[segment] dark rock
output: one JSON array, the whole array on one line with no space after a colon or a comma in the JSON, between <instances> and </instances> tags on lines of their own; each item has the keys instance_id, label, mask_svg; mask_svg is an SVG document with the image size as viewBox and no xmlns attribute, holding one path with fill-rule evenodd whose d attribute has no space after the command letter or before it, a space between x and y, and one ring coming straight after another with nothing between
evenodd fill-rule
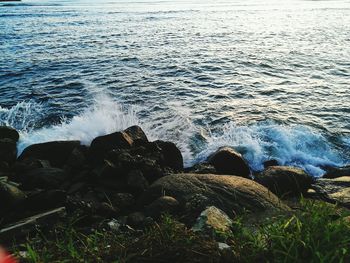
<instances>
[{"instance_id":1,"label":"dark rock","mask_svg":"<svg viewBox=\"0 0 350 263\"><path fill-rule=\"evenodd\" d=\"M114 149L127 149L131 147L133 143L132 139L127 133L123 132L116 132L114 133L98 137L93 140L90 147L90 153L89 151L90 160L95 163L101 162L104 158L106 154L110 151Z\"/></svg>"},{"instance_id":2,"label":"dark rock","mask_svg":"<svg viewBox=\"0 0 350 263\"><path fill-rule=\"evenodd\" d=\"M129 135L133 142L133 144L140 145L146 144L148 141L147 137L143 130L138 126L132 126L123 131L128 135Z\"/></svg>"},{"instance_id":3,"label":"dark rock","mask_svg":"<svg viewBox=\"0 0 350 263\"><path fill-rule=\"evenodd\" d=\"M51 166L49 161L47 160L43 160L28 158L21 161L16 161L14 165L13 164L13 169L17 175L21 175L23 173L39 168L50 168Z\"/></svg>"},{"instance_id":4,"label":"dark rock","mask_svg":"<svg viewBox=\"0 0 350 263\"><path fill-rule=\"evenodd\" d=\"M295 196L300 196L301 194L305 194L310 187L312 182L312 178L303 170L295 167L277 166L269 167L257 176L256 176L255 180L266 187L275 194L280 197Z\"/></svg>"},{"instance_id":5,"label":"dark rock","mask_svg":"<svg viewBox=\"0 0 350 263\"><path fill-rule=\"evenodd\" d=\"M273 166L277 166L279 165L277 160L271 159L273 160L268 160L263 163L264 167L265 168Z\"/></svg>"},{"instance_id":6,"label":"dark rock","mask_svg":"<svg viewBox=\"0 0 350 263\"><path fill-rule=\"evenodd\" d=\"M81 146L73 149L68 159L67 160L66 165L74 170L81 169L87 162L86 156L88 149L86 146Z\"/></svg>"},{"instance_id":7,"label":"dark rock","mask_svg":"<svg viewBox=\"0 0 350 263\"><path fill-rule=\"evenodd\" d=\"M139 170L133 170L129 172L127 179L127 184L133 192L137 194L141 193L146 190L149 186L149 184L148 182L143 175L143 173Z\"/></svg>"},{"instance_id":8,"label":"dark rock","mask_svg":"<svg viewBox=\"0 0 350 263\"><path fill-rule=\"evenodd\" d=\"M227 147L224 147L220 148L208 158L208 162L213 165L218 173L223 174L241 176L241 177L250 178L250 170L248 165L241 155L233 150L232 148Z\"/></svg>"},{"instance_id":9,"label":"dark rock","mask_svg":"<svg viewBox=\"0 0 350 263\"><path fill-rule=\"evenodd\" d=\"M49 142L37 144L30 145L30 146L24 149L23 153L19 156L18 160L22 161L23 160L29 158L35 159L48 160L52 166L57 167L62 167L67 161L71 155L72 151L76 148L80 146L80 141L54 141L53 142Z\"/></svg>"},{"instance_id":10,"label":"dark rock","mask_svg":"<svg viewBox=\"0 0 350 263\"><path fill-rule=\"evenodd\" d=\"M329 167L326 172L323 176L323 178L331 179L346 176L350 176L350 165L342 167Z\"/></svg>"},{"instance_id":11,"label":"dark rock","mask_svg":"<svg viewBox=\"0 0 350 263\"><path fill-rule=\"evenodd\" d=\"M62 169L56 168L39 168L27 172L23 174L22 175L19 179L23 186L23 188L28 189L40 188L43 189L49 189L60 188L61 184L66 180L67 176L66 172Z\"/></svg>"},{"instance_id":12,"label":"dark rock","mask_svg":"<svg viewBox=\"0 0 350 263\"><path fill-rule=\"evenodd\" d=\"M215 206L231 216L238 212L249 211L257 213L260 212L268 212L284 210L289 210L278 198L267 189L261 185L253 181L241 177L225 175L201 174L178 174L174 175L169 175L161 178L151 185L145 193L140 197L139 201L140 205L145 205L149 204L154 200L160 197L165 193L169 196L174 197L180 204L182 208L191 200L194 195L202 195L206 200L206 206ZM199 215L194 214L195 218ZM184 208L179 211L184 211Z\"/></svg>"},{"instance_id":13,"label":"dark rock","mask_svg":"<svg viewBox=\"0 0 350 263\"><path fill-rule=\"evenodd\" d=\"M103 202L97 206L96 213L100 216L107 218L112 218L118 216L118 212L119 212L118 208L115 207L108 203L104 202Z\"/></svg>"},{"instance_id":14,"label":"dark rock","mask_svg":"<svg viewBox=\"0 0 350 263\"><path fill-rule=\"evenodd\" d=\"M217 173L217 172L214 166L208 163L199 163L189 168L185 168L185 172L188 173L206 174L213 174Z\"/></svg>"},{"instance_id":15,"label":"dark rock","mask_svg":"<svg viewBox=\"0 0 350 263\"><path fill-rule=\"evenodd\" d=\"M17 142L19 139L19 133L14 129L10 127L6 126L0 126L0 139L10 139L15 142Z\"/></svg>"},{"instance_id":16,"label":"dark rock","mask_svg":"<svg viewBox=\"0 0 350 263\"><path fill-rule=\"evenodd\" d=\"M154 142L160 147L162 155L164 156L164 159L165 165L175 170L176 171L182 171L184 166L183 165L183 158L181 152L174 143L157 140L157 141Z\"/></svg>"},{"instance_id":17,"label":"dark rock","mask_svg":"<svg viewBox=\"0 0 350 263\"><path fill-rule=\"evenodd\" d=\"M127 224L131 226L132 227L138 228L142 228L144 225L146 217L143 213L139 212L136 212L129 214L127 218Z\"/></svg>"},{"instance_id":18,"label":"dark rock","mask_svg":"<svg viewBox=\"0 0 350 263\"><path fill-rule=\"evenodd\" d=\"M26 198L26 195L19 189L14 185L13 186L10 182L0 181L0 204L1 202L0 214L5 210L12 207L16 206Z\"/></svg>"},{"instance_id":19,"label":"dark rock","mask_svg":"<svg viewBox=\"0 0 350 263\"><path fill-rule=\"evenodd\" d=\"M0 161L11 163L15 161L17 156L17 149L16 142L10 139L4 138L6 139L0 139Z\"/></svg>"},{"instance_id":20,"label":"dark rock","mask_svg":"<svg viewBox=\"0 0 350 263\"><path fill-rule=\"evenodd\" d=\"M172 214L176 214L174 213L178 212L179 206L179 202L174 198L170 196L162 196L151 203L150 205L146 206L145 210L145 214L155 219L157 219L163 214L167 213Z\"/></svg>"}]
</instances>

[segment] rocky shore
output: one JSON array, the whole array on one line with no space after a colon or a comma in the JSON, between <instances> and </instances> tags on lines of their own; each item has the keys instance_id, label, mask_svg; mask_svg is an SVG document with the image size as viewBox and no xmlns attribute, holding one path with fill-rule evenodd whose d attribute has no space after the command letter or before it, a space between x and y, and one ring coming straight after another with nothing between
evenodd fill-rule
<instances>
[{"instance_id":1,"label":"rocky shore","mask_svg":"<svg viewBox=\"0 0 350 263\"><path fill-rule=\"evenodd\" d=\"M329 168L324 177L316 180L299 168L280 166L273 159L265 163L265 170L259 173L252 173L243 157L233 149L228 147L220 148L210 156L205 163L201 163L189 168L184 168L181 152L173 142L157 141L150 142L140 127L134 125L126 130L98 137L93 140L90 146L84 146L78 141L56 141L31 145L17 157L17 143L20 135L14 128L0 126L0 243L5 245L22 242L39 228L44 232L50 230L53 225L68 218L79 218L76 225L82 229L92 229L104 225L112 231L116 229L144 229L158 223L163 214L174 216L188 228L200 232L217 231L222 232L229 231L232 219L244 214L256 221L274 215L291 213L296 199L301 197L336 204L346 209L350 209L350 166L338 168Z\"/></svg>"}]
</instances>

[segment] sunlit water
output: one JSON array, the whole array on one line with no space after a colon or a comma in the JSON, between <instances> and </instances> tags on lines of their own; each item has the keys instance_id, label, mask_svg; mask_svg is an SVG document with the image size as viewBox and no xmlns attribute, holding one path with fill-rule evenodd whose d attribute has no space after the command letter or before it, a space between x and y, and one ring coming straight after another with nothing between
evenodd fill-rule
<instances>
[{"instance_id":1,"label":"sunlit water","mask_svg":"<svg viewBox=\"0 0 350 263\"><path fill-rule=\"evenodd\" d=\"M263 161L276 158L281 164L300 166L315 176L322 175L324 165L344 165L350 161L350 1L257 1L241 0L211 1L205 0L139 1L81 1L75 0L57 1L25 0L20 3L0 3L0 123L14 126L21 131L20 150L32 143L61 139L79 139L87 145L96 136L122 129L134 124L141 125L151 139L173 140L182 150L187 165L203 160L213 151L223 145L233 146L245 156L253 170L261 170Z\"/></svg>"}]
</instances>

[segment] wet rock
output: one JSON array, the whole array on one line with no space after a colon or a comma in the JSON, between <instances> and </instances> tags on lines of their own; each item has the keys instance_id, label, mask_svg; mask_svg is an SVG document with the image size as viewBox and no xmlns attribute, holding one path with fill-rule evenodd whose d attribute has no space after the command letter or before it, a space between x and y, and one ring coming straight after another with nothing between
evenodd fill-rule
<instances>
[{"instance_id":1,"label":"wet rock","mask_svg":"<svg viewBox=\"0 0 350 263\"><path fill-rule=\"evenodd\" d=\"M220 148L214 153L210 156L209 157L207 161L214 166L217 172L221 174L232 175L240 176L246 178L250 178L250 170L248 165L244 159L243 159L242 155L236 152L231 148L227 147L223 147L221 148Z\"/></svg>"},{"instance_id":2,"label":"wet rock","mask_svg":"<svg viewBox=\"0 0 350 263\"><path fill-rule=\"evenodd\" d=\"M166 194L175 198L180 204L181 208L184 208L185 204L189 202L194 195L200 195L206 199L206 206L215 206L222 210L230 216L232 216L236 213L245 211L260 212L287 210L289 209L276 196L263 186L251 180L240 177L227 175L199 174L176 174L163 177L159 179L149 187L147 191L140 197L139 201L140 205L145 205L149 204L154 200ZM181 212L186 209L180 209Z\"/></svg>"},{"instance_id":3,"label":"wet rock","mask_svg":"<svg viewBox=\"0 0 350 263\"><path fill-rule=\"evenodd\" d=\"M67 166L74 170L80 169L85 165L87 161L86 156L88 149L86 146L81 146L73 149L68 159L67 158L66 166Z\"/></svg>"},{"instance_id":4,"label":"wet rock","mask_svg":"<svg viewBox=\"0 0 350 263\"><path fill-rule=\"evenodd\" d=\"M329 179L341 177L346 176L350 176L350 165L342 167L329 167L326 172L323 176L323 178L325 178Z\"/></svg>"},{"instance_id":5,"label":"wet rock","mask_svg":"<svg viewBox=\"0 0 350 263\"><path fill-rule=\"evenodd\" d=\"M158 140L154 142L159 146L164 157L164 161L165 165L175 170L176 171L182 171L184 166L183 165L183 158L181 152L174 143L170 142L167 142Z\"/></svg>"},{"instance_id":6,"label":"wet rock","mask_svg":"<svg viewBox=\"0 0 350 263\"><path fill-rule=\"evenodd\" d=\"M141 128L141 127L135 125L130 127L123 131L132 139L133 143L133 144L140 145L142 145L148 143L148 140L146 135L142 129Z\"/></svg>"},{"instance_id":7,"label":"wet rock","mask_svg":"<svg viewBox=\"0 0 350 263\"><path fill-rule=\"evenodd\" d=\"M15 142L17 142L19 139L19 133L14 129L10 127L6 126L0 126L0 140L3 139L10 139Z\"/></svg>"},{"instance_id":8,"label":"wet rock","mask_svg":"<svg viewBox=\"0 0 350 263\"><path fill-rule=\"evenodd\" d=\"M11 163L12 163L16 160L17 154L17 149L16 142L10 139L6 138L2 139L0 139L0 161Z\"/></svg>"},{"instance_id":9,"label":"wet rock","mask_svg":"<svg viewBox=\"0 0 350 263\"><path fill-rule=\"evenodd\" d=\"M146 190L149 186L149 184L148 182L143 175L143 173L139 170L133 170L129 172L127 179L127 184L131 191L137 194L139 194Z\"/></svg>"},{"instance_id":10,"label":"wet rock","mask_svg":"<svg viewBox=\"0 0 350 263\"><path fill-rule=\"evenodd\" d=\"M104 158L106 154L110 151L114 149L127 149L131 147L132 147L133 141L132 139L127 133L123 132L116 132L114 133L98 137L93 140L90 146L90 153L89 151L90 160L95 163L101 162Z\"/></svg>"},{"instance_id":11,"label":"wet rock","mask_svg":"<svg viewBox=\"0 0 350 263\"><path fill-rule=\"evenodd\" d=\"M311 187L312 179L305 171L299 168L294 167L280 166L274 166L266 168L263 172L256 176L255 180L266 187L275 194L280 197L299 196L306 193L309 188Z\"/></svg>"},{"instance_id":12,"label":"wet rock","mask_svg":"<svg viewBox=\"0 0 350 263\"><path fill-rule=\"evenodd\" d=\"M263 163L265 169L266 168L273 166L277 166L279 165L277 160L271 159L273 160L268 160Z\"/></svg>"},{"instance_id":13,"label":"wet rock","mask_svg":"<svg viewBox=\"0 0 350 263\"><path fill-rule=\"evenodd\" d=\"M227 233L231 232L231 227L233 223L231 219L221 210L214 206L210 206L201 213L197 219L195 224L192 228L193 231L198 232L206 233L215 236L215 234L223 233Z\"/></svg>"},{"instance_id":14,"label":"wet rock","mask_svg":"<svg viewBox=\"0 0 350 263\"><path fill-rule=\"evenodd\" d=\"M26 198L26 195L19 189L14 185L9 182L3 181L0 180L0 202L1 206L0 210L0 214L5 210L15 206L19 204L21 202Z\"/></svg>"},{"instance_id":15,"label":"wet rock","mask_svg":"<svg viewBox=\"0 0 350 263\"><path fill-rule=\"evenodd\" d=\"M35 159L48 160L52 166L57 167L62 167L67 161L71 155L72 151L76 148L80 146L80 141L52 141L54 142L49 142L37 144L30 145L30 146L24 149L23 153L19 156L18 160L22 161L23 160L28 158Z\"/></svg>"},{"instance_id":16,"label":"wet rock","mask_svg":"<svg viewBox=\"0 0 350 263\"><path fill-rule=\"evenodd\" d=\"M313 194L314 197L331 203L337 203L345 207L350 208L350 176L343 176L345 177L340 177L332 179L326 179L322 178L317 180L313 183L312 187L316 194Z\"/></svg>"},{"instance_id":17,"label":"wet rock","mask_svg":"<svg viewBox=\"0 0 350 263\"><path fill-rule=\"evenodd\" d=\"M170 196L162 196L151 203L150 205L146 206L145 210L145 214L155 219L159 218L161 215L167 213L172 214L176 214L179 208L179 202L174 198Z\"/></svg>"},{"instance_id":18,"label":"wet rock","mask_svg":"<svg viewBox=\"0 0 350 263\"><path fill-rule=\"evenodd\" d=\"M51 189L60 188L60 186L64 183L67 178L67 174L66 173L63 169L57 168L39 168L27 172L22 174L22 175L19 179L22 184L24 189L32 189L36 188L47 189Z\"/></svg>"}]
</instances>

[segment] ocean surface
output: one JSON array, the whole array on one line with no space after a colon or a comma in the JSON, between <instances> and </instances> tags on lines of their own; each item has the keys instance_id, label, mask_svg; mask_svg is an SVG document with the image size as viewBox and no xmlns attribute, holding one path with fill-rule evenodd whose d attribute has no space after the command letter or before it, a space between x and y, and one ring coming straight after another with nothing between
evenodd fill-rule
<instances>
[{"instance_id":1,"label":"ocean surface","mask_svg":"<svg viewBox=\"0 0 350 263\"><path fill-rule=\"evenodd\" d=\"M324 173L323 167L350 164L350 0L318 1L286 0L217 0L163 0L110 0L106 1L70 0L24 0L18 3L0 3L0 124L13 126L21 131L20 151L30 144L53 140L79 139L88 145L94 137L138 124L145 130L150 139L160 139L174 141L182 151L187 166L203 160L220 146L231 146L243 154L253 170L260 171L265 160L276 159L280 164L300 166L316 177Z\"/></svg>"}]
</instances>

